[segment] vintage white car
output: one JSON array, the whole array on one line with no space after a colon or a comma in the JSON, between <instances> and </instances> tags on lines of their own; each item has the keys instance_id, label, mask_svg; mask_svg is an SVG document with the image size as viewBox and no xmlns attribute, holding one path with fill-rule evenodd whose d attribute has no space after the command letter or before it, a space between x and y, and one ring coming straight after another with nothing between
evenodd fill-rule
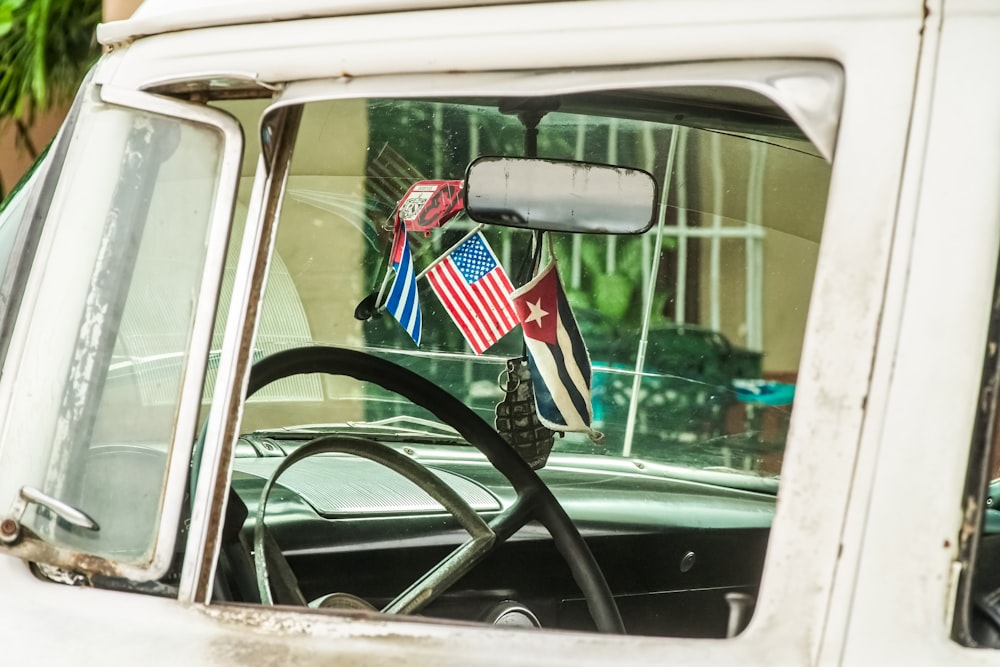
<instances>
[{"instance_id":1,"label":"vintage white car","mask_svg":"<svg viewBox=\"0 0 1000 667\"><path fill-rule=\"evenodd\" d=\"M3 665L1000 665L1000 500L997 405L1000 382L1000 76L1000 5L982 0L793 2L385 0L251 2L147 0L132 19L99 26L105 53L82 86L59 136L0 210L0 656Z\"/></svg>"}]
</instances>

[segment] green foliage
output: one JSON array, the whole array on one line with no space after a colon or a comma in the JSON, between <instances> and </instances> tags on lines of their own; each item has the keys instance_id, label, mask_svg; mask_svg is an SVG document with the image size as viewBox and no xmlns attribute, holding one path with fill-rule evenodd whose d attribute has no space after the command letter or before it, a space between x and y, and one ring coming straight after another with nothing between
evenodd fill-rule
<instances>
[{"instance_id":1,"label":"green foliage","mask_svg":"<svg viewBox=\"0 0 1000 667\"><path fill-rule=\"evenodd\" d=\"M643 301L646 296L643 286L643 269L649 265L649 259L644 253L651 252L655 244L650 237L645 248L642 237L618 237L614 240L601 236L585 236L579 239L579 255L581 267L579 287L575 288L569 284L569 268L571 264L573 236L562 236L555 239L555 250L563 268L563 279L566 286L568 300L574 309L591 311L607 322L628 328L638 328L643 312ZM653 296L653 313L661 313L672 293L670 286L661 285ZM664 237L661 251L667 253L674 250L671 237ZM614 272L608 273L609 242L616 244L612 252L613 256Z\"/></svg>"},{"instance_id":2,"label":"green foliage","mask_svg":"<svg viewBox=\"0 0 1000 667\"><path fill-rule=\"evenodd\" d=\"M610 274L600 273L592 276L595 307L612 322L620 322L624 320L638 286L635 281L620 273Z\"/></svg>"},{"instance_id":3,"label":"green foliage","mask_svg":"<svg viewBox=\"0 0 1000 667\"><path fill-rule=\"evenodd\" d=\"M101 15L101 0L0 0L0 120L8 118L20 119L27 114L43 111L70 98L87 70L100 53L93 34Z\"/></svg>"}]
</instances>

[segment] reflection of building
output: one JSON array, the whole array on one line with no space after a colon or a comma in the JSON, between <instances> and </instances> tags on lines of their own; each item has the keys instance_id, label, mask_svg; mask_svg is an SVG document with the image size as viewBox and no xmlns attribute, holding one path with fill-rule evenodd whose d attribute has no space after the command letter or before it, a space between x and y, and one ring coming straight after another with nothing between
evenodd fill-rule
<instances>
[{"instance_id":1,"label":"reflection of building","mask_svg":"<svg viewBox=\"0 0 1000 667\"><path fill-rule=\"evenodd\" d=\"M697 232L688 228L689 237L698 239L688 255L698 265L693 273L698 286L681 291L698 299L697 323L725 334L736 345L764 352L763 367L766 375L792 381L798 366L816 264L831 166L805 141L764 138L755 143L733 140L719 134L695 133L696 144L689 147L687 165L678 165L678 181L697 179L697 185L688 189L685 202L676 194L679 210L687 208L687 224L699 226Z\"/></svg>"},{"instance_id":2,"label":"reflection of building","mask_svg":"<svg viewBox=\"0 0 1000 667\"><path fill-rule=\"evenodd\" d=\"M755 143L745 138L679 127L675 163L671 175L664 231L670 239L658 270L658 288L671 294L661 314L678 324L693 324L722 333L736 345L763 354L764 375L795 382L817 255L830 168L807 141L763 139ZM773 267L799 266L797 274L775 271ZM612 271L616 256L610 251L607 257L608 271Z\"/></svg>"}]
</instances>

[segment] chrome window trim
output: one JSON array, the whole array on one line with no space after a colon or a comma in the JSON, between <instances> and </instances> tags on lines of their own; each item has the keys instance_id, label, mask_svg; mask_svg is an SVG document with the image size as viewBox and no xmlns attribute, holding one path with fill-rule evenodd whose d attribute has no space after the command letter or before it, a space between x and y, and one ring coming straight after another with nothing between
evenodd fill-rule
<instances>
[{"instance_id":1,"label":"chrome window trim","mask_svg":"<svg viewBox=\"0 0 1000 667\"><path fill-rule=\"evenodd\" d=\"M301 108L295 108L273 117L273 142L263 142L248 206L247 219L234 278L233 291L223 337L222 349L211 406L201 441L203 450L191 470L197 481L192 498L192 511L178 594L180 601L207 604L210 600L233 466L233 454L243 410L261 306L276 235L276 222L281 205ZM271 120L268 115L274 108L269 106L262 116L262 124ZM189 463L178 455L173 462Z\"/></svg>"}]
</instances>

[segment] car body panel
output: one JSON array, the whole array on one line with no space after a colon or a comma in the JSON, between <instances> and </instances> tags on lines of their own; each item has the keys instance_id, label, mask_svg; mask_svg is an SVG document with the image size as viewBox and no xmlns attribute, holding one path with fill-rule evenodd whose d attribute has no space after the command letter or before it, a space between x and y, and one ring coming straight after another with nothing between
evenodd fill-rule
<instances>
[{"instance_id":1,"label":"car body panel","mask_svg":"<svg viewBox=\"0 0 1000 667\"><path fill-rule=\"evenodd\" d=\"M985 2L800 3L595 2L513 4L433 3L434 11L400 2L286 3L278 12L259 4L164 11L152 2L132 21L102 26L99 38L112 50L96 68L95 82L110 89L163 90L177 81L243 79L290 94L339 86L345 97L400 94L402 89L448 91L456 78L507 91L512 71L569 69L602 77L609 68L662 67L705 61L820 59L836 62L845 74L833 155L833 175L779 497L770 531L756 611L744 634L729 640L601 636L571 632L523 633L429 620L207 604L228 487L254 328L254 260L268 255L273 239L264 222L269 178L264 160L258 163L243 251L225 346L234 356L220 365L216 401L227 409L212 413L194 506L178 600L119 591L52 586L15 558L0 556L0 634L18 639L7 655L39 662L189 664L498 664L600 665L604 664L823 665L1000 663L994 652L961 647L950 638L962 536L975 529L961 513L1000 238L1000 204L997 200L1000 88L981 68L1000 57L1000 10ZM15 387L3 388L0 395L5 404Z\"/></svg>"}]
</instances>

